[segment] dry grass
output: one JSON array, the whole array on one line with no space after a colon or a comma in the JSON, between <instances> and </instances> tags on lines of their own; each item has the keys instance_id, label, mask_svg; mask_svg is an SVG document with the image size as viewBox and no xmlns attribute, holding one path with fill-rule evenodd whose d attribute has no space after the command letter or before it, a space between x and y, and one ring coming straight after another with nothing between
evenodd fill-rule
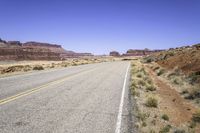
<instances>
[{"instance_id":1,"label":"dry grass","mask_svg":"<svg viewBox=\"0 0 200 133\"><path fill-rule=\"evenodd\" d=\"M200 123L200 110L197 111L197 112L193 114L192 120L195 122L196 122Z\"/></svg>"},{"instance_id":2,"label":"dry grass","mask_svg":"<svg viewBox=\"0 0 200 133\"><path fill-rule=\"evenodd\" d=\"M156 91L156 87L153 82L149 75L146 71L142 65L142 63L138 61L134 61L131 66L131 82L130 87L132 91L132 93L136 99L137 105L138 110L136 112L136 116L138 119L137 127L139 127L139 131L142 132L147 132L151 131L153 133L159 130L157 126L157 120L155 119L159 119L159 117L155 118L155 115L153 110L157 109L158 105L158 101L157 96L155 96L152 94ZM147 99L146 100L147 95L151 95L151 98ZM153 129L149 130L149 128L151 128ZM152 97L153 99L153 100L151 99ZM153 128L152 127L153 124Z\"/></svg>"},{"instance_id":3,"label":"dry grass","mask_svg":"<svg viewBox=\"0 0 200 133\"><path fill-rule=\"evenodd\" d=\"M186 93L185 98L187 99L194 100L200 98L200 88L198 87L193 87L185 91L187 92L189 93Z\"/></svg>"},{"instance_id":4,"label":"dry grass","mask_svg":"<svg viewBox=\"0 0 200 133\"><path fill-rule=\"evenodd\" d=\"M186 133L186 131L182 129L178 129L173 132L175 133Z\"/></svg>"},{"instance_id":5,"label":"dry grass","mask_svg":"<svg viewBox=\"0 0 200 133\"><path fill-rule=\"evenodd\" d=\"M166 114L164 114L160 117L164 120L169 121L169 116Z\"/></svg>"},{"instance_id":6,"label":"dry grass","mask_svg":"<svg viewBox=\"0 0 200 133\"><path fill-rule=\"evenodd\" d=\"M151 84L152 85L148 85L146 88L147 91L155 91L156 89L156 87Z\"/></svg>"},{"instance_id":7,"label":"dry grass","mask_svg":"<svg viewBox=\"0 0 200 133\"><path fill-rule=\"evenodd\" d=\"M185 99L190 100L191 104L195 104L193 105L196 106L200 107L200 82L199 78L200 72L195 72L188 75L184 74L178 67L174 67L174 69L170 70L165 69L157 64L155 63L151 63L151 65L149 65L151 69L152 70L154 71L159 75L160 70L162 70L165 72L159 76L159 78L166 82L169 85L182 95Z\"/></svg>"},{"instance_id":8,"label":"dry grass","mask_svg":"<svg viewBox=\"0 0 200 133\"><path fill-rule=\"evenodd\" d=\"M171 125L167 125L163 127L159 132L160 133L168 133L170 131L171 127Z\"/></svg>"},{"instance_id":9,"label":"dry grass","mask_svg":"<svg viewBox=\"0 0 200 133\"><path fill-rule=\"evenodd\" d=\"M38 66L34 66L33 69L34 70L44 70L44 67L40 65L36 65Z\"/></svg>"},{"instance_id":10,"label":"dry grass","mask_svg":"<svg viewBox=\"0 0 200 133\"><path fill-rule=\"evenodd\" d=\"M5 61L0 64L0 76L5 75L11 75L15 73L26 72L34 70L40 70L56 68L66 67L73 66L88 64L104 62L119 60L120 59L110 58L112 57L107 57L103 58L104 57L100 58L86 58L70 59L63 61L21 61L5 62Z\"/></svg>"},{"instance_id":11,"label":"dry grass","mask_svg":"<svg viewBox=\"0 0 200 133\"><path fill-rule=\"evenodd\" d=\"M157 73L158 76L162 76L160 75L164 74L165 70L163 69L159 69Z\"/></svg>"},{"instance_id":12,"label":"dry grass","mask_svg":"<svg viewBox=\"0 0 200 133\"><path fill-rule=\"evenodd\" d=\"M158 102L157 98L153 97L148 97L148 99L146 101L145 105L148 107L152 107L157 108L158 106Z\"/></svg>"},{"instance_id":13,"label":"dry grass","mask_svg":"<svg viewBox=\"0 0 200 133\"><path fill-rule=\"evenodd\" d=\"M190 123L189 121L181 123L181 125L176 125L176 123L174 123L174 118L173 114L169 113L171 107L169 107L168 102L165 104L166 99L160 94L160 90L162 90L162 89L155 80L155 79L152 75L153 72L157 78L162 79L167 79L166 82L173 86L180 87L179 92L183 95L188 95L191 93L197 96L197 92L199 91L193 91L195 92L188 91L188 86L185 82L184 78L180 77L181 75L182 77L181 71L177 70L179 69L175 69L172 71L168 71L154 63L143 64L143 63L138 61L134 61L134 62L131 66L131 83L132 83L130 88L132 89L134 93L133 93L137 104L137 108L138 108L135 112L138 119L137 125L139 132L148 133L168 133L166 132L175 133L180 133L184 132L193 133L198 128L194 128L196 124L196 122L192 122ZM173 98L170 103L170 106L173 101ZM167 97L168 93L164 96L165 97ZM164 108L164 105L166 107L166 111ZM148 70L151 69L152 73ZM176 102L172 103L175 104ZM185 110L185 108L182 109ZM170 93L169 96L171 95Z\"/></svg>"}]
</instances>

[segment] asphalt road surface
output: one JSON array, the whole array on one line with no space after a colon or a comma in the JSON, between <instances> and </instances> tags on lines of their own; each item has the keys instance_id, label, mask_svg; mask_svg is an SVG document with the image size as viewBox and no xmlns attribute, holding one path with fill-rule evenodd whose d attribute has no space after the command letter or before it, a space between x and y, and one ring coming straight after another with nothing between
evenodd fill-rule
<instances>
[{"instance_id":1,"label":"asphalt road surface","mask_svg":"<svg viewBox=\"0 0 200 133\"><path fill-rule=\"evenodd\" d=\"M128 87L129 77L129 70L130 62L108 62L106 63L90 64L59 69L39 71L25 74L0 78L0 133L130 133L134 132L133 125L133 119L131 114L132 106Z\"/></svg>"}]
</instances>

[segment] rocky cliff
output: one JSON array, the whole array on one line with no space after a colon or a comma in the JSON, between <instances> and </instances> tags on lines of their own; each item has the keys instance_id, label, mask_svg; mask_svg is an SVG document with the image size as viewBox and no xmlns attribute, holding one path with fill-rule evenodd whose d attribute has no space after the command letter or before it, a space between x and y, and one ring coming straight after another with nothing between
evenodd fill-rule
<instances>
[{"instance_id":1,"label":"rocky cliff","mask_svg":"<svg viewBox=\"0 0 200 133\"><path fill-rule=\"evenodd\" d=\"M76 58L82 56L92 56L92 54L88 53L76 53L72 51L68 51L64 49L63 49L61 45L45 43L37 42L30 42L22 43L19 41L8 41L8 42L1 39L0 40L0 60L62 60L68 58Z\"/></svg>"}]
</instances>

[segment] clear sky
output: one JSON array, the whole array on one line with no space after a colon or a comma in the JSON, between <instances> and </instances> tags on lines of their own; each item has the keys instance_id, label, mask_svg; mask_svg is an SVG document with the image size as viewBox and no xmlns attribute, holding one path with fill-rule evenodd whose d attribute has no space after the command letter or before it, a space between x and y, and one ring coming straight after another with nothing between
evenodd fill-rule
<instances>
[{"instance_id":1,"label":"clear sky","mask_svg":"<svg viewBox=\"0 0 200 133\"><path fill-rule=\"evenodd\" d=\"M198 43L200 42L200 0L0 0L0 38L7 40L18 40L22 42L29 41L36 41L60 44L66 49L78 52L91 52L97 54L107 54L112 50L116 50L120 52L124 52L128 49L141 49L145 48L156 49L160 49L174 47L191 44Z\"/></svg>"}]
</instances>

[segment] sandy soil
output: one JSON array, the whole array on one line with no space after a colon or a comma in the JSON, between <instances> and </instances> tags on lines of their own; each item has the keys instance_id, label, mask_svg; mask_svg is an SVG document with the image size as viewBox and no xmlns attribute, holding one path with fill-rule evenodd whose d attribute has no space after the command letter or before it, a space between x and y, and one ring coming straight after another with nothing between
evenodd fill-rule
<instances>
[{"instance_id":1,"label":"sandy soil","mask_svg":"<svg viewBox=\"0 0 200 133\"><path fill-rule=\"evenodd\" d=\"M168 82L161 76L158 76L156 71L154 70L155 66L153 67L151 66L156 64L147 64L141 63L137 61L138 62L133 62L135 65L134 69L139 69L144 68L147 74L145 75L149 78L139 78L142 80L146 79L151 79L153 83L152 84L156 87L156 91L147 91L145 88L151 84L147 85L149 84L147 83L143 85L145 86L136 86L136 90L139 94L135 96L136 102L137 100L138 111L136 111L136 116L140 113L140 117L144 117L145 114L146 116L145 120L139 122L139 131L143 133L154 132L158 133L168 125L172 126L171 127L169 133L173 133L178 130L183 130L187 133L198 133L200 130L200 124L196 122L196 127L192 128L190 128L192 121L193 114L197 112L198 108L192 104L192 103L181 96L180 91L179 93L175 87ZM158 107L154 108L145 106L147 99L150 95L151 96L155 97L158 101ZM165 114L169 117L169 120L163 120L161 116ZM138 78L136 73L132 78L132 82L134 82Z\"/></svg>"},{"instance_id":2,"label":"sandy soil","mask_svg":"<svg viewBox=\"0 0 200 133\"><path fill-rule=\"evenodd\" d=\"M191 121L192 115L194 113L198 110L197 109L189 103L183 98L180 95L176 90L172 88L160 79L156 75L150 68L146 67L148 71L154 82L158 87L157 91L160 97L161 97L160 106L161 111L167 114L169 114L170 118L171 118L170 121L177 126L179 126L183 123L190 121Z\"/></svg>"}]
</instances>

